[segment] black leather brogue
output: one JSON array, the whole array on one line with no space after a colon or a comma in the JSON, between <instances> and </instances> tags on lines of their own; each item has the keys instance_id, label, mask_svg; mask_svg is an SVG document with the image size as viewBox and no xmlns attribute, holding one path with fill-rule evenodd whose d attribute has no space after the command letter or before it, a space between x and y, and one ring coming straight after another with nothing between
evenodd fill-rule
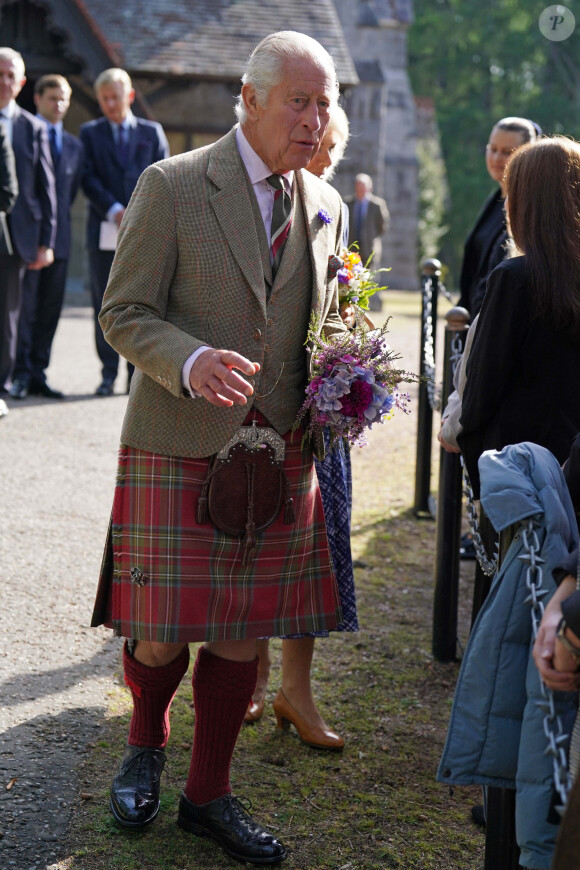
<instances>
[{"instance_id":1,"label":"black leather brogue","mask_svg":"<svg viewBox=\"0 0 580 870\"><path fill-rule=\"evenodd\" d=\"M227 854L237 860L259 865L274 864L286 859L286 849L281 843L254 821L238 798L229 794L202 805L194 804L182 793L179 806L178 825L185 830L198 836L209 836L221 845Z\"/></svg>"},{"instance_id":2,"label":"black leather brogue","mask_svg":"<svg viewBox=\"0 0 580 870\"><path fill-rule=\"evenodd\" d=\"M113 781L111 789L111 810L117 822L123 826L136 829L146 826L156 818L159 808L160 779L166 761L164 749L140 747L128 745L125 751L119 773Z\"/></svg>"}]
</instances>

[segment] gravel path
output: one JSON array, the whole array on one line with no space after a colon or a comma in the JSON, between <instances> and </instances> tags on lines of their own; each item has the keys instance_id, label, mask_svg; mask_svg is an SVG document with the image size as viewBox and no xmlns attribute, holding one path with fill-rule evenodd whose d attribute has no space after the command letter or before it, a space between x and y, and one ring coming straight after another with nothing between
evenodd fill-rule
<instances>
[{"instance_id":1,"label":"gravel path","mask_svg":"<svg viewBox=\"0 0 580 870\"><path fill-rule=\"evenodd\" d=\"M20 402L10 400L10 415L0 420L0 450L3 464L0 556L0 868L47 868L63 859L62 844L73 802L80 800L77 770L87 746L98 737L112 674L119 660L120 641L106 631L88 628L113 494L117 447L126 396L97 399L92 394L100 379L100 367L94 348L92 313L88 308L66 308L58 327L49 382L68 396L64 402L30 398ZM126 382L124 371L118 385Z\"/></svg>"}]
</instances>

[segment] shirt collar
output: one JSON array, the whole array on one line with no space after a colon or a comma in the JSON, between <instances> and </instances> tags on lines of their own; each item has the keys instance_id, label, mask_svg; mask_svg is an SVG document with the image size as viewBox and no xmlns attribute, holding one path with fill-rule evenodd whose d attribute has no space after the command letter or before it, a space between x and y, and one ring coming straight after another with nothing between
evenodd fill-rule
<instances>
[{"instance_id":1,"label":"shirt collar","mask_svg":"<svg viewBox=\"0 0 580 870\"><path fill-rule=\"evenodd\" d=\"M248 173L250 180L253 185L265 180L272 174L271 170L258 155L249 143L243 132L240 124L236 129L236 139L237 145L240 155ZM280 174L285 180L286 192L290 193L292 189L294 170Z\"/></svg>"},{"instance_id":2,"label":"shirt collar","mask_svg":"<svg viewBox=\"0 0 580 870\"><path fill-rule=\"evenodd\" d=\"M37 117L45 123L49 129L54 128L57 132L57 134L62 135L63 125L62 120L54 124L47 119L39 113L38 113Z\"/></svg>"},{"instance_id":3,"label":"shirt collar","mask_svg":"<svg viewBox=\"0 0 580 870\"><path fill-rule=\"evenodd\" d=\"M136 125L136 121L135 117L130 109L125 119L119 124L108 120L108 122L112 130L114 136L116 136L118 128L122 127L126 130L130 129Z\"/></svg>"},{"instance_id":4,"label":"shirt collar","mask_svg":"<svg viewBox=\"0 0 580 870\"><path fill-rule=\"evenodd\" d=\"M6 118L13 120L14 118L16 107L16 101L12 100L4 107L0 111Z\"/></svg>"}]
</instances>

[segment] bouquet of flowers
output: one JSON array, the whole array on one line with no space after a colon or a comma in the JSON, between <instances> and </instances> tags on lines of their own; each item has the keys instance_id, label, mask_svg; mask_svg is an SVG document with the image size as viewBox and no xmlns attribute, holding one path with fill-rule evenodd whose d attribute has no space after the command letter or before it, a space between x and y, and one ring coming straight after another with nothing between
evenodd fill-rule
<instances>
[{"instance_id":1,"label":"bouquet of flowers","mask_svg":"<svg viewBox=\"0 0 580 870\"><path fill-rule=\"evenodd\" d=\"M360 309L369 310L369 299L376 291L387 289L386 285L382 287L374 280L375 274L380 271L391 271L387 268L371 271L369 267L372 255L364 266L358 251L348 248L343 248L339 256L344 265L337 272L340 304L356 304ZM353 244L352 248L356 248L356 243Z\"/></svg>"},{"instance_id":2,"label":"bouquet of flowers","mask_svg":"<svg viewBox=\"0 0 580 870\"><path fill-rule=\"evenodd\" d=\"M316 321L311 321L307 340L312 345L311 380L306 390L306 398L299 412L294 430L301 424L305 417L309 417L304 438L314 438L318 443L324 427L329 427L331 447L340 437L346 439L351 445L366 445L366 432L375 423L391 419L396 408L408 414L410 395L399 391L399 382L414 382L418 380L416 375L393 367L393 362L400 358L388 345L385 337L388 330L388 322L380 329L370 332L363 326L362 317L358 317L355 329L328 339L318 331Z\"/></svg>"}]
</instances>

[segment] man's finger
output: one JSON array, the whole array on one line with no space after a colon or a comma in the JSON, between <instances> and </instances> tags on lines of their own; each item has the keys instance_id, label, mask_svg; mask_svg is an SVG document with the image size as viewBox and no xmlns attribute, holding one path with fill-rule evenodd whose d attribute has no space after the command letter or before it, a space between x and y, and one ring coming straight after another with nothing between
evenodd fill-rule
<instances>
[{"instance_id":1,"label":"man's finger","mask_svg":"<svg viewBox=\"0 0 580 870\"><path fill-rule=\"evenodd\" d=\"M250 385L244 382L251 392L243 393L230 386L216 376L213 376L208 379L207 385L212 391L236 404L242 405L247 403L247 395L251 395L252 389Z\"/></svg>"},{"instance_id":2,"label":"man's finger","mask_svg":"<svg viewBox=\"0 0 580 870\"><path fill-rule=\"evenodd\" d=\"M234 403L230 400L223 397L217 393L208 386L204 384L198 391L204 398L212 404L221 407L231 407Z\"/></svg>"},{"instance_id":3,"label":"man's finger","mask_svg":"<svg viewBox=\"0 0 580 870\"><path fill-rule=\"evenodd\" d=\"M256 362L252 362L235 351L220 351L220 356L221 362L229 368L235 368L249 376L256 374L260 368L260 364Z\"/></svg>"}]
</instances>

